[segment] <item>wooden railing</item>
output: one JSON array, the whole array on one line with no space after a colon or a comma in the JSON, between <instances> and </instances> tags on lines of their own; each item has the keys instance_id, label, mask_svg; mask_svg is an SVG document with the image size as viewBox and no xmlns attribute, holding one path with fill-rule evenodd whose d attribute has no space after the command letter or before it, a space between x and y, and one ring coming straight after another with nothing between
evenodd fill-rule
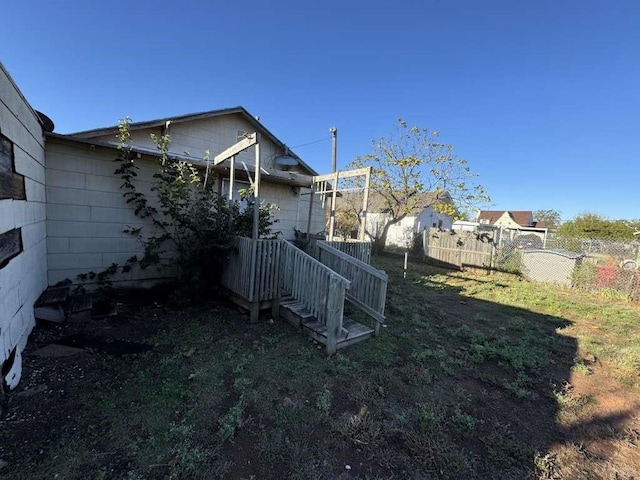
<instances>
[{"instance_id":1,"label":"wooden railing","mask_svg":"<svg viewBox=\"0 0 640 480\"><path fill-rule=\"evenodd\" d=\"M337 249L342 252L347 254L367 264L370 264L371 258L371 242L333 241L325 241L324 243Z\"/></svg>"},{"instance_id":2,"label":"wooden railing","mask_svg":"<svg viewBox=\"0 0 640 480\"><path fill-rule=\"evenodd\" d=\"M318 257L318 249L317 244L320 242L333 247L340 251L349 255L367 264L370 264L371 256L371 242L349 241L338 241L312 240L309 253L316 258Z\"/></svg>"},{"instance_id":3,"label":"wooden railing","mask_svg":"<svg viewBox=\"0 0 640 480\"><path fill-rule=\"evenodd\" d=\"M317 319L319 323L327 327L327 352L332 355L336 350L336 344L342 332L342 328L345 294L350 285L349 281L320 262L285 240L282 240L281 270L281 284L283 293L289 294L303 305Z\"/></svg>"},{"instance_id":4,"label":"wooden railing","mask_svg":"<svg viewBox=\"0 0 640 480\"><path fill-rule=\"evenodd\" d=\"M282 244L280 240L274 240L262 239L254 240L244 237L237 237L234 241L234 250L231 254L224 269L222 280L223 285L249 302L257 302L276 299L279 295L279 285Z\"/></svg>"},{"instance_id":5,"label":"wooden railing","mask_svg":"<svg viewBox=\"0 0 640 480\"><path fill-rule=\"evenodd\" d=\"M348 300L376 320L375 331L377 335L381 323L385 321L384 315L388 277L386 273L371 266L333 247L325 242L317 242L317 257L319 261L351 282L350 288L346 295Z\"/></svg>"}]
</instances>

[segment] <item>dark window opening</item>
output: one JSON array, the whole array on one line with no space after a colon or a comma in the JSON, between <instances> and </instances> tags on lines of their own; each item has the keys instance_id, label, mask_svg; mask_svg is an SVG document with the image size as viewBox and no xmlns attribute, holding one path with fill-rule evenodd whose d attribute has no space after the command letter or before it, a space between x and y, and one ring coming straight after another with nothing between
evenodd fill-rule
<instances>
[{"instance_id":1,"label":"dark window opening","mask_svg":"<svg viewBox=\"0 0 640 480\"><path fill-rule=\"evenodd\" d=\"M20 254L23 249L21 235L21 229L14 229L0 235L0 269L6 266L10 260Z\"/></svg>"},{"instance_id":2,"label":"dark window opening","mask_svg":"<svg viewBox=\"0 0 640 480\"><path fill-rule=\"evenodd\" d=\"M14 145L10 140L2 135L0 135L0 199L7 199L26 200L25 184L23 176L15 172L14 151Z\"/></svg>"}]
</instances>

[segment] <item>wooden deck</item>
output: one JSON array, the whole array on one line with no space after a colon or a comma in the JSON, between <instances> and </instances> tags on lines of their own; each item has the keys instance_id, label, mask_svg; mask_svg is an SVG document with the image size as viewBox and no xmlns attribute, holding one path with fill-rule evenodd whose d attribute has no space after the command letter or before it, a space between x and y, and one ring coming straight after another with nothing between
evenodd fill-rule
<instances>
[{"instance_id":1,"label":"wooden deck","mask_svg":"<svg viewBox=\"0 0 640 480\"><path fill-rule=\"evenodd\" d=\"M322 242L317 242L315 249L318 258L309 255L286 240L253 240L246 238L236 238L235 247L223 274L223 283L231 292L231 299L250 311L251 321L258 321L259 310L271 307L273 318L282 317L308 333L311 337L324 344L329 355L339 349L363 340L378 333L380 325L384 320L384 312L387 278L385 273L350 255ZM374 329L344 316L344 303L346 299L374 319ZM366 259L366 247L355 244L359 255Z\"/></svg>"}]
</instances>

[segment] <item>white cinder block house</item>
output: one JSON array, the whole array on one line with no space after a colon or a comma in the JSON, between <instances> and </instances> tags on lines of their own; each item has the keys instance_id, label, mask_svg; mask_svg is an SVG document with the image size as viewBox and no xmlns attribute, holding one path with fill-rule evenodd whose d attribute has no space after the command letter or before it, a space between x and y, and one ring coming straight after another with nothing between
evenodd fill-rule
<instances>
[{"instance_id":1,"label":"white cinder block house","mask_svg":"<svg viewBox=\"0 0 640 480\"><path fill-rule=\"evenodd\" d=\"M33 304L47 285L45 179L45 142L42 125L37 113L33 111L1 63L0 65L0 349L0 364L5 374L0 388L7 386L12 388L18 383L21 373L21 352L26 344L28 335L35 323L34 318Z\"/></svg>"},{"instance_id":2,"label":"white cinder block house","mask_svg":"<svg viewBox=\"0 0 640 480\"><path fill-rule=\"evenodd\" d=\"M48 269L49 285L91 270L102 270L114 262L122 265L133 255L140 255L140 246L135 238L123 231L123 225L138 227L145 224L122 198L120 177L113 174L117 153L117 126L67 135L46 134ZM242 107L232 108L131 124L131 144L139 156L138 183L142 191L150 192L157 154L151 135L170 134L170 155L204 166L203 158L208 151L211 158L237 142L247 133L260 132L261 177L260 194L261 201L276 206L272 216L279 221L272 227L285 239L294 239L294 229L306 230L309 207L311 177L316 173ZM236 177L233 190L249 187L248 171L253 176L255 156L251 148L236 156ZM229 160L213 168L217 191L226 195L229 187ZM324 213L317 198L318 207L313 210L311 232L324 230ZM161 275L157 272L135 270L121 276L121 280L147 279ZM296 160L297 166L279 165L276 159L286 155Z\"/></svg>"},{"instance_id":3,"label":"white cinder block house","mask_svg":"<svg viewBox=\"0 0 640 480\"><path fill-rule=\"evenodd\" d=\"M10 387L14 387L20 379L20 353L34 324L33 304L46 287L66 279L76 281L77 274L103 271L113 263L124 265L129 257L142 255L141 246L136 239L123 231L126 226L144 226L146 222L136 217L122 195L120 177L114 174L117 151L117 126L65 135L44 131L45 119L31 108L0 63L0 349L0 363L7 374L3 380ZM158 152L150 137L151 133L170 135L169 154L204 165L203 158L207 150L211 158L236 143L247 133L260 133L261 201L276 206L274 230L287 239L294 239L294 229L306 231L312 176L317 174L242 107L238 107L131 124L133 150L138 153L138 190L149 192ZM254 172L255 155L252 148L236 156L236 189L248 187L248 176ZM161 272L133 268L129 273L114 276L114 281L138 282L161 277ZM213 168L213 179L220 194L229 190L229 160ZM311 232L324 231L325 218L320 199L316 196L312 210ZM287 156L287 162L277 161L282 156Z\"/></svg>"}]
</instances>

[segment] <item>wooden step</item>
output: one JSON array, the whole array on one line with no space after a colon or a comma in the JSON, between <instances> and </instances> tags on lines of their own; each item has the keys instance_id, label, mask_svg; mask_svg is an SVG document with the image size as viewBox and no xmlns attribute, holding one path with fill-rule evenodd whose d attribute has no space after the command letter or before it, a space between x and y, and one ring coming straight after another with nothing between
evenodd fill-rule
<instances>
[{"instance_id":1,"label":"wooden step","mask_svg":"<svg viewBox=\"0 0 640 480\"><path fill-rule=\"evenodd\" d=\"M49 305L45 305L34 307L34 316L37 321L42 321L60 324L66 322L66 316L64 311L62 307L58 304L51 304Z\"/></svg>"},{"instance_id":2,"label":"wooden step","mask_svg":"<svg viewBox=\"0 0 640 480\"><path fill-rule=\"evenodd\" d=\"M298 316L303 320L313 318L312 314L309 312L303 303L294 300L287 302L279 304L293 313Z\"/></svg>"},{"instance_id":3,"label":"wooden step","mask_svg":"<svg viewBox=\"0 0 640 480\"><path fill-rule=\"evenodd\" d=\"M33 307L40 307L48 305L64 304L68 298L69 290L69 286L65 287L49 287L44 291L42 293L36 301Z\"/></svg>"},{"instance_id":4,"label":"wooden step","mask_svg":"<svg viewBox=\"0 0 640 480\"><path fill-rule=\"evenodd\" d=\"M72 314L93 309L92 308L92 293L83 293L69 297L67 308L68 313Z\"/></svg>"},{"instance_id":5,"label":"wooden step","mask_svg":"<svg viewBox=\"0 0 640 480\"><path fill-rule=\"evenodd\" d=\"M340 338L337 342L337 349L342 348L366 339L374 335L374 330L365 325L358 322L348 317L344 317L343 322L342 334ZM302 325L309 335L321 343L326 344L327 338L327 327L319 322L313 316L312 319L303 322Z\"/></svg>"}]
</instances>

